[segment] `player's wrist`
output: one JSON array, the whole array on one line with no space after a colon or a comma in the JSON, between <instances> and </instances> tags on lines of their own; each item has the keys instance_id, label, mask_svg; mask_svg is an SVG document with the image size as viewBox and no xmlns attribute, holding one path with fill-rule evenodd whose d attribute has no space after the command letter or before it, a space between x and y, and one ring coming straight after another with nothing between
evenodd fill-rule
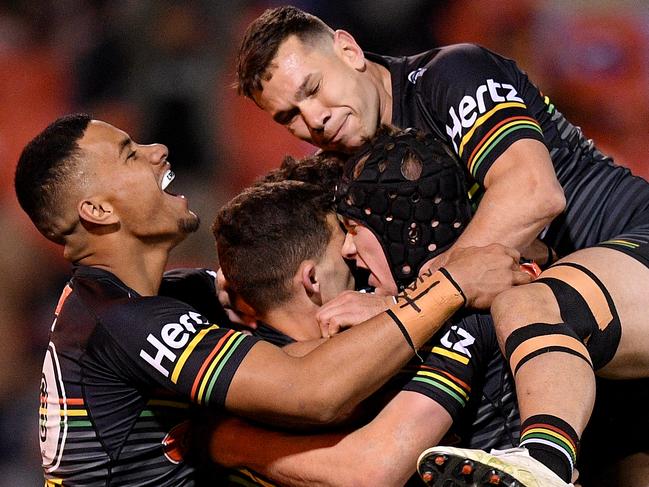
<instances>
[{"instance_id":1,"label":"player's wrist","mask_svg":"<svg viewBox=\"0 0 649 487\"><path fill-rule=\"evenodd\" d=\"M438 272L444 275L444 276L456 289L459 293L463 300L462 304L464 307L467 303L467 299L466 296L461 287L446 268L442 267L443 268L439 268Z\"/></svg>"},{"instance_id":2,"label":"player's wrist","mask_svg":"<svg viewBox=\"0 0 649 487\"><path fill-rule=\"evenodd\" d=\"M439 270L433 273L427 273L419 277L409 286L397 296L397 301L387 311L388 315L397 323L409 345L416 349L423 345L443 324L450 317L465 304L466 300L461 289L447 271L443 272Z\"/></svg>"},{"instance_id":3,"label":"player's wrist","mask_svg":"<svg viewBox=\"0 0 649 487\"><path fill-rule=\"evenodd\" d=\"M454 311L466 304L467 300L465 294L460 285L452 276L447 268L440 268L434 271L429 271L420 275L414 283L409 286L401 293L397 297L397 305L401 302L405 302L415 300L423 306L434 309L441 305L442 306L448 307Z\"/></svg>"}]
</instances>

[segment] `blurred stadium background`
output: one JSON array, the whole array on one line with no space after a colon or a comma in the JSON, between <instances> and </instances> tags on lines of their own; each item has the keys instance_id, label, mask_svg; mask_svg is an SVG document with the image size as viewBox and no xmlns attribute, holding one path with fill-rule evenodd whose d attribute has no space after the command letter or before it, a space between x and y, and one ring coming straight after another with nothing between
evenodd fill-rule
<instances>
[{"instance_id":1,"label":"blurred stadium background","mask_svg":"<svg viewBox=\"0 0 649 487\"><path fill-rule=\"evenodd\" d=\"M278 165L284 154L302 155L313 151L313 147L290 138L288 133L232 90L235 52L245 26L265 9L285 2L241 0L3 0L0 4L0 283L0 479L0 484L8 486L42 485L37 428L38 389L41 362L56 300L70 270L57 249L38 235L17 206L13 191L13 171L22 146L57 116L82 110L125 129L140 143L159 142L167 144L177 177L173 190L188 195L191 207L203 217L203 228L175 252L172 266L217 266L209 225L218 207L265 171ZM350 30L366 50L395 55L415 53L437 45L466 41L477 42L517 60L561 111L577 124L620 164L630 167L635 173L649 178L649 96L649 2L626 0L381 0L327 1L293 1L335 27Z\"/></svg>"}]
</instances>

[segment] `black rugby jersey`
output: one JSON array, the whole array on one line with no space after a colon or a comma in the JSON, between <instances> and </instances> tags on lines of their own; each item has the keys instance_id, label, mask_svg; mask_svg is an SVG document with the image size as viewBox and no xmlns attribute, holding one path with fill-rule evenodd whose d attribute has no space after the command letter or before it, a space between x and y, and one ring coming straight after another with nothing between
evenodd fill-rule
<instances>
[{"instance_id":1,"label":"black rugby jersey","mask_svg":"<svg viewBox=\"0 0 649 487\"><path fill-rule=\"evenodd\" d=\"M80 266L75 269L57 305L42 373L40 408L40 443L46 485L51 486L165 486L196 485L200 468L191 455L191 420L198 418L209 409L215 411L223 407L229 384L241 361L258 339L212 324L191 306L173 298L161 296L141 297L109 272L96 268Z\"/></svg>"},{"instance_id":2,"label":"black rugby jersey","mask_svg":"<svg viewBox=\"0 0 649 487\"><path fill-rule=\"evenodd\" d=\"M479 46L470 44L460 44L437 48L414 56L394 58L367 53L369 59L387 67L391 75L393 102L392 124L403 128L414 127L435 133L451 145L478 184L482 184L490 166L517 139L537 139L546 145L567 201L566 209L541 236L561 256L612 238L636 225L649 222L649 184L641 178L633 176L628 169L614 164L612 159L601 153L579 128L571 124L512 61Z\"/></svg>"},{"instance_id":3,"label":"black rugby jersey","mask_svg":"<svg viewBox=\"0 0 649 487\"><path fill-rule=\"evenodd\" d=\"M453 420L450 436L445 439L446 443L452 442L465 447L485 450L510 448L517 445L520 437L520 418L517 405L513 379L499 349L492 320L490 314L461 310L452 317L418 352L422 359L413 358L389 384L389 388L418 392L437 402L449 412Z\"/></svg>"},{"instance_id":4,"label":"black rugby jersey","mask_svg":"<svg viewBox=\"0 0 649 487\"><path fill-rule=\"evenodd\" d=\"M458 312L419 351L422 361L415 357L386 385L386 389L415 391L435 401L447 410L453 419L452 434L449 438L465 447L489 450L493 448L501 449L510 448L517 445L520 437L520 419L517 406L513 380L498 347L497 340L490 315L470 312ZM295 340L262 323L253 333L257 336L281 347Z\"/></svg>"}]
</instances>

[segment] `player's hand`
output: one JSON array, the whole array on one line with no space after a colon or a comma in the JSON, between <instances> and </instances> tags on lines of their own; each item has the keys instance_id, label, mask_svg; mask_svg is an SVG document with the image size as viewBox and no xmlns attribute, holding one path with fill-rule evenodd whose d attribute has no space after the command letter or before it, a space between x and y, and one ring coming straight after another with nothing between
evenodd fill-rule
<instances>
[{"instance_id":1,"label":"player's hand","mask_svg":"<svg viewBox=\"0 0 649 487\"><path fill-rule=\"evenodd\" d=\"M333 299L322 306L316 314L316 318L320 327L322 336L326 338L332 336L346 328L359 324L384 311L394 303L393 297L389 296L370 293L363 293L355 291L345 291Z\"/></svg>"},{"instance_id":2,"label":"player's hand","mask_svg":"<svg viewBox=\"0 0 649 487\"><path fill-rule=\"evenodd\" d=\"M424 263L420 269L419 274L420 276L430 271L432 273L433 273L442 267L445 267L447 262L451 259L452 253L454 250L453 246L445 251Z\"/></svg>"},{"instance_id":3,"label":"player's hand","mask_svg":"<svg viewBox=\"0 0 649 487\"><path fill-rule=\"evenodd\" d=\"M217 297L231 322L245 326L252 329L257 329L257 322L254 311L245 301L236 295L229 287L226 279L221 269L218 269L216 276L216 283Z\"/></svg>"},{"instance_id":4,"label":"player's hand","mask_svg":"<svg viewBox=\"0 0 649 487\"><path fill-rule=\"evenodd\" d=\"M577 468L574 468L573 471L571 481L574 487L581 487L581 485L579 482L579 472Z\"/></svg>"},{"instance_id":5,"label":"player's hand","mask_svg":"<svg viewBox=\"0 0 649 487\"><path fill-rule=\"evenodd\" d=\"M493 300L497 294L516 285L526 284L532 281L532 277L526 272L522 271L519 264L520 254L517 250L497 244L492 244L485 247L472 247L455 249L450 259L444 267L450 274L463 291L467 301L466 306L476 308L489 308Z\"/></svg>"},{"instance_id":6,"label":"player's hand","mask_svg":"<svg viewBox=\"0 0 649 487\"><path fill-rule=\"evenodd\" d=\"M548 267L558 258L556 254L547 244L536 238L529 246L521 250L521 254L524 259L532 260L540 265L544 269Z\"/></svg>"}]
</instances>

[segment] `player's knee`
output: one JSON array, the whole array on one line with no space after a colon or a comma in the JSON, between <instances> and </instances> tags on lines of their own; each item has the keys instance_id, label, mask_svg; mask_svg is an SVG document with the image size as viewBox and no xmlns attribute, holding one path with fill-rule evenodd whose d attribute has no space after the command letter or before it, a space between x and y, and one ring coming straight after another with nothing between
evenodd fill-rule
<instances>
[{"instance_id":1,"label":"player's knee","mask_svg":"<svg viewBox=\"0 0 649 487\"><path fill-rule=\"evenodd\" d=\"M505 341L504 355L510 366L512 373L516 375L520 367L528 361L538 356L551 352L561 352L575 356L583 360L592 369L593 364L588 350L580 338L570 327L563 323L534 323L515 329Z\"/></svg>"},{"instance_id":2,"label":"player's knee","mask_svg":"<svg viewBox=\"0 0 649 487\"><path fill-rule=\"evenodd\" d=\"M494 322L494 324L501 348L509 335L515 330L529 323L528 315L528 311L532 310L536 302L537 292L532 285L526 285L524 286L514 287L499 294L494 300L491 307L491 312Z\"/></svg>"}]
</instances>

